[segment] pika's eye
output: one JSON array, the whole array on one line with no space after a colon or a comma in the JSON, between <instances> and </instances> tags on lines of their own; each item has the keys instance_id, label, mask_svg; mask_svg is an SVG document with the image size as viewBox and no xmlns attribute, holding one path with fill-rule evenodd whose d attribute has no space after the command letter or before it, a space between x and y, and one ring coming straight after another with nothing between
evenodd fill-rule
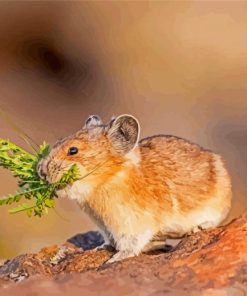
<instances>
[{"instance_id":1,"label":"pika's eye","mask_svg":"<svg viewBox=\"0 0 247 296\"><path fill-rule=\"evenodd\" d=\"M78 148L76 147L70 147L68 151L68 155L74 155L78 153Z\"/></svg>"}]
</instances>

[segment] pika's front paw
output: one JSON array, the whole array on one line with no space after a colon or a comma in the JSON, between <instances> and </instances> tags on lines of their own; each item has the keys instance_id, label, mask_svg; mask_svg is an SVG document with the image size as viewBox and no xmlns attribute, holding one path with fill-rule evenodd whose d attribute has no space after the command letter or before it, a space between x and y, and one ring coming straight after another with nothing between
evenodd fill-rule
<instances>
[{"instance_id":1,"label":"pika's front paw","mask_svg":"<svg viewBox=\"0 0 247 296\"><path fill-rule=\"evenodd\" d=\"M103 245L98 246L95 248L93 249L96 251L106 250L111 252L115 250L113 246L109 244L105 243L101 244Z\"/></svg>"},{"instance_id":2,"label":"pika's front paw","mask_svg":"<svg viewBox=\"0 0 247 296\"><path fill-rule=\"evenodd\" d=\"M106 262L107 264L112 263L123 260L124 259L136 256L137 255L132 252L124 251L120 251L118 252L114 255L113 256L113 257Z\"/></svg>"}]
</instances>

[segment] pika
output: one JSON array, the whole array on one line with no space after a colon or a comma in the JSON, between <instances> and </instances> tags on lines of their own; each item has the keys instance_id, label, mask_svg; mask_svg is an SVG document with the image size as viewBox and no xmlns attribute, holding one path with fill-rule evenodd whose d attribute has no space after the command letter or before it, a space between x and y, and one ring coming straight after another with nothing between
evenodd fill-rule
<instances>
[{"instance_id":1,"label":"pika","mask_svg":"<svg viewBox=\"0 0 247 296\"><path fill-rule=\"evenodd\" d=\"M97 225L104 236L105 242L102 248L111 244L117 251L108 262L113 262L137 255L141 252L148 249L157 241L164 241L169 237L181 237L198 229L205 229L218 226L226 217L230 209L231 203L231 183L230 178L221 156L188 141L174 136L160 135L145 138L139 141L140 127L138 120L130 115L122 115L111 120L108 124L104 124L98 116L90 116L81 130L74 134L57 142L46 157L38 165L38 172L41 177L52 183L59 181L61 177L72 165L77 164L81 178L58 192L59 196L67 195L70 199L77 201L80 206L92 219Z\"/></svg>"}]
</instances>

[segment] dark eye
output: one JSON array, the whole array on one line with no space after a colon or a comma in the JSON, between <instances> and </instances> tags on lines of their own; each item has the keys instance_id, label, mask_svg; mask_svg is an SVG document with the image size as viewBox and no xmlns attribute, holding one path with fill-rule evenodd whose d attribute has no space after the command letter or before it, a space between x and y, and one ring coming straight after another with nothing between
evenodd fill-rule
<instances>
[{"instance_id":1,"label":"dark eye","mask_svg":"<svg viewBox=\"0 0 247 296\"><path fill-rule=\"evenodd\" d=\"M68 155L74 155L78 153L78 148L76 147L70 147L68 151Z\"/></svg>"}]
</instances>

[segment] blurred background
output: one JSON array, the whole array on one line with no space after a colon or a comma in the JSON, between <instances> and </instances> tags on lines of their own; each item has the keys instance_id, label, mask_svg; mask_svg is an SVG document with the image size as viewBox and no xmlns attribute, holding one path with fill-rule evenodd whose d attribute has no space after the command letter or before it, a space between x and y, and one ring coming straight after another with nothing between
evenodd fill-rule
<instances>
[{"instance_id":1,"label":"blurred background","mask_svg":"<svg viewBox=\"0 0 247 296\"><path fill-rule=\"evenodd\" d=\"M226 160L233 182L234 199L230 219L247 210L247 70L247 3L243 1L215 1L105 2L16 2L0 2L0 106L20 128L39 143L45 140L50 143L81 128L88 114L98 114L107 122L113 114L130 113L134 115L141 121L142 137L155 134L173 134L193 141L222 154ZM6 207L0 207L0 259L23 253L36 251L45 245L61 243L74 234L96 228L73 202L63 199L57 201L56 212L51 210L48 216L41 218L29 218L24 214L9 215ZM7 170L0 169L0 196L14 192L16 188L16 181ZM28 149L4 120L0 118L0 137L8 138Z\"/></svg>"}]
</instances>

